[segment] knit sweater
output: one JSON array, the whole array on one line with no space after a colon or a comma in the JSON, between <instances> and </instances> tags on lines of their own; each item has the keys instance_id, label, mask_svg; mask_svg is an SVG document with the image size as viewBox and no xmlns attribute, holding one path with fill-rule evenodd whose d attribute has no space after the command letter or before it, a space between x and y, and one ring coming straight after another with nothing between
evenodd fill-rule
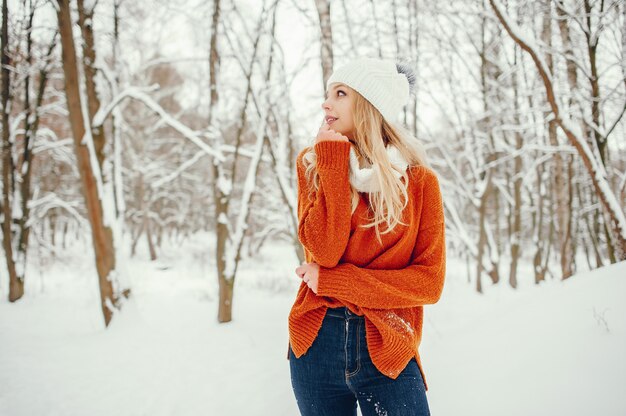
<instances>
[{"instance_id":1,"label":"knit sweater","mask_svg":"<svg viewBox=\"0 0 626 416\"><path fill-rule=\"evenodd\" d=\"M309 189L302 158L308 149L304 149L297 157L299 240L304 247L306 261L320 264L317 295L302 281L289 317L289 335L291 348L297 358L305 354L313 343L322 324L327 308L346 306L350 311L365 318L367 346L373 363L380 372L393 379L397 378L411 358L415 357L428 389L418 350L422 335L423 305L436 303L442 293L445 271L445 230L442 200L437 176L429 168L422 166L409 166L408 203L403 212L402 221L392 232L381 235L383 245L377 240L375 227L365 228L360 226L370 222L371 214L366 193L360 193L360 200L355 212L351 215L351 198L349 178L349 142L322 141L315 144L317 158L316 167L319 177L319 189L309 196Z\"/></svg>"}]
</instances>

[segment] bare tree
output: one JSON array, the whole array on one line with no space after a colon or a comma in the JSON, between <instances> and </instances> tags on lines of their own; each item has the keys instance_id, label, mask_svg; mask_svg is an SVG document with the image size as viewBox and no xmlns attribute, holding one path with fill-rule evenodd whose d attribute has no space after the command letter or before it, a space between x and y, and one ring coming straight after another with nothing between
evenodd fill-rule
<instances>
[{"instance_id":1,"label":"bare tree","mask_svg":"<svg viewBox=\"0 0 626 416\"><path fill-rule=\"evenodd\" d=\"M626 259L626 218L607 180L607 175L598 152L591 149L586 140L577 134L557 100L551 76L533 41L522 35L517 25L510 20L497 0L490 0L490 3L500 22L511 37L519 46L531 56L540 75L546 91L546 95L556 122L578 152L591 178L597 194L610 221L613 234L617 240L616 249L620 260Z\"/></svg>"},{"instance_id":2,"label":"bare tree","mask_svg":"<svg viewBox=\"0 0 626 416\"><path fill-rule=\"evenodd\" d=\"M216 250L219 291L218 322L228 322L232 320L232 302L234 290L234 284L237 268L241 258L241 250L249 215L249 206L255 187L255 182L260 160L263 153L268 117L268 102L257 103L261 116L255 134L255 142L253 155L247 168L238 214L234 225L231 225L229 216L232 203L235 199L233 191L236 179L238 154L243 141L244 129L247 125L247 115L248 107L252 100L252 77L255 64L258 60L259 42L267 15L273 10L275 15L276 2L268 8L264 5L257 26L256 35L252 47L252 54L247 68L243 68L246 81L244 96L235 137L234 161L231 168L227 170L226 164L214 162L214 186L217 227L217 239ZM211 46L215 41L217 27L213 27ZM266 101L269 94L266 90L263 95ZM219 20L214 11L214 23Z\"/></svg>"},{"instance_id":3,"label":"bare tree","mask_svg":"<svg viewBox=\"0 0 626 416\"><path fill-rule=\"evenodd\" d=\"M319 18L320 32L320 43L321 51L320 55L321 59L322 73L323 91L326 91L326 84L332 73L333 69L333 42L331 21L330 8L330 2L327 0L315 0L315 3Z\"/></svg>"},{"instance_id":4,"label":"bare tree","mask_svg":"<svg viewBox=\"0 0 626 416\"><path fill-rule=\"evenodd\" d=\"M555 151L552 181L555 192L557 234L559 239L561 271L562 278L567 278L572 275L575 268L575 261L572 237L572 215L571 204L573 195L571 182L566 175L565 163L567 158L571 169L572 163L572 158ZM571 46L568 23L559 12L560 8L555 8L560 17L558 21L565 53L566 56L572 56L573 52ZM548 46L552 45L551 14L551 2L547 0L542 35L542 39ZM573 90L577 88L577 73L575 63L569 58L566 62L569 86ZM548 126L548 135L551 145L555 146L559 145L556 120L550 119ZM552 54L548 52L545 57L548 70L553 74L554 68Z\"/></svg>"},{"instance_id":5,"label":"bare tree","mask_svg":"<svg viewBox=\"0 0 626 416\"><path fill-rule=\"evenodd\" d=\"M9 94L10 88L10 83L8 43L8 11L7 0L3 0L2 7L1 61L2 87L1 97L2 105L2 175L3 191L2 208L3 220L2 224L3 244L9 276L9 299L12 303L23 295L23 276L18 276L16 268L12 242L13 238L12 224L13 220L11 205L11 197L13 186L11 175L13 170L12 155L12 144L10 138L10 126L9 122L10 100Z\"/></svg>"},{"instance_id":6,"label":"bare tree","mask_svg":"<svg viewBox=\"0 0 626 416\"><path fill-rule=\"evenodd\" d=\"M79 77L72 28L69 0L58 0L57 14L61 39L63 62L63 68L65 76L65 91L77 162L91 230L99 283L101 303L105 324L108 326L112 319L114 311L121 306L121 294L114 289L113 282L116 277L116 262L113 232L109 224L114 220L110 216L106 222L104 217L113 214L105 211L103 204L111 201L105 201L101 174L98 164L93 165L92 156L96 156L90 129L91 121L88 114L83 114L81 104Z\"/></svg>"},{"instance_id":7,"label":"bare tree","mask_svg":"<svg viewBox=\"0 0 626 416\"><path fill-rule=\"evenodd\" d=\"M479 124L478 138L487 139L484 148L485 155L476 155L484 161L479 177L483 182L479 188L478 197L480 201L478 208L479 212L479 227L476 280L476 288L478 292L482 292L482 286L481 277L484 265L483 258L486 252L490 252L487 256L490 264L488 273L494 285L499 282L498 265L494 260L500 257L497 253L499 246L494 243L493 232L489 221L494 219L487 214L492 206L497 207L497 195L494 183L494 177L497 173L495 165L498 155L496 141L494 135L495 126L499 124L499 114L497 109L492 107L500 101L497 89L490 86L497 85L497 80L502 71L497 64L500 50L499 39L493 33L493 29L487 24L487 20L483 18L481 33L480 62L481 95L483 108L484 118ZM481 149L477 142L476 149ZM490 49L492 56L487 54Z\"/></svg>"},{"instance_id":8,"label":"bare tree","mask_svg":"<svg viewBox=\"0 0 626 416\"><path fill-rule=\"evenodd\" d=\"M17 235L17 247L18 277L24 282L27 263L28 243L29 245L31 226L30 207L32 196L32 177L35 158L33 150L37 136L42 115L42 108L51 69L50 69L57 41L57 32L55 31L45 53L43 61L34 66L33 53L33 23L35 12L42 4L38 2L29 2L26 30L26 62L28 69L25 74L24 87L24 123L23 134L24 140L21 158L17 166L16 173L18 175L20 209L16 217L19 229ZM30 102L31 90L30 85L38 80L38 84L36 88L34 106ZM33 73L37 66L41 67L34 77Z\"/></svg>"}]
</instances>

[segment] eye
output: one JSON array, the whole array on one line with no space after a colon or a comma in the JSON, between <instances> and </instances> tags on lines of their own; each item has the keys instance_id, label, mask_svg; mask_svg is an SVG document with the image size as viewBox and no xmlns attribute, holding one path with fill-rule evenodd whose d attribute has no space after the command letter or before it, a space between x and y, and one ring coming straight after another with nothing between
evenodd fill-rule
<instances>
[{"instance_id":1,"label":"eye","mask_svg":"<svg viewBox=\"0 0 626 416\"><path fill-rule=\"evenodd\" d=\"M340 93L344 95L344 96L346 95L345 91L341 90L337 90L337 95L341 94Z\"/></svg>"}]
</instances>

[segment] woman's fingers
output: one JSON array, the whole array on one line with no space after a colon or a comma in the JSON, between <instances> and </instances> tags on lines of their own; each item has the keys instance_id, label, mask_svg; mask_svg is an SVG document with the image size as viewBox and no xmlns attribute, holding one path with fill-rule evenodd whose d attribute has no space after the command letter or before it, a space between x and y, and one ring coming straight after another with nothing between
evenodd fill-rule
<instances>
[{"instance_id":1,"label":"woman's fingers","mask_svg":"<svg viewBox=\"0 0 626 416\"><path fill-rule=\"evenodd\" d=\"M309 270L308 263L305 262L303 263L295 269L296 274L301 278L304 278L305 275L308 270Z\"/></svg>"},{"instance_id":2,"label":"woman's fingers","mask_svg":"<svg viewBox=\"0 0 626 416\"><path fill-rule=\"evenodd\" d=\"M324 140L331 141L348 141L347 137L331 129L325 118L319 130L317 135L316 142Z\"/></svg>"},{"instance_id":3,"label":"woman's fingers","mask_svg":"<svg viewBox=\"0 0 626 416\"><path fill-rule=\"evenodd\" d=\"M320 130L317 137L317 142L325 140L328 141L349 141L347 137L333 130L328 130L322 131Z\"/></svg>"},{"instance_id":4,"label":"woman's fingers","mask_svg":"<svg viewBox=\"0 0 626 416\"><path fill-rule=\"evenodd\" d=\"M301 278L303 278L306 272L306 270L302 267L304 266L300 266L296 268L296 274Z\"/></svg>"},{"instance_id":5,"label":"woman's fingers","mask_svg":"<svg viewBox=\"0 0 626 416\"><path fill-rule=\"evenodd\" d=\"M314 263L303 263L303 264L299 266L295 269L296 273L303 281L306 284L310 287L309 283L311 279L311 275L308 273L314 273L316 269L315 270L316 264Z\"/></svg>"}]
</instances>

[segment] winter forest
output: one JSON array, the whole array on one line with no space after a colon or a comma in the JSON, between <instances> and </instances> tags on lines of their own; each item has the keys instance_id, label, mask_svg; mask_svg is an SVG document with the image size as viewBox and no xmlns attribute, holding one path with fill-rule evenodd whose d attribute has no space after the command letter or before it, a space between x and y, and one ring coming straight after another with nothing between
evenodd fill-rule
<instances>
[{"instance_id":1,"label":"winter forest","mask_svg":"<svg viewBox=\"0 0 626 416\"><path fill-rule=\"evenodd\" d=\"M409 63L417 75L416 91L403 111L403 123L425 146L430 166L439 176L446 218L446 288L439 304L426 306L422 346L431 410L435 415L626 414L626 399L618 387L626 384L626 140L626 4L619 0L379 0L177 0L3 0L1 52L2 165L0 296L0 415L197 415L297 415L289 379L287 317L301 281L293 270L305 260L298 236L296 155L313 142L322 119L325 85L334 68L357 56L374 56Z\"/></svg>"}]
</instances>

